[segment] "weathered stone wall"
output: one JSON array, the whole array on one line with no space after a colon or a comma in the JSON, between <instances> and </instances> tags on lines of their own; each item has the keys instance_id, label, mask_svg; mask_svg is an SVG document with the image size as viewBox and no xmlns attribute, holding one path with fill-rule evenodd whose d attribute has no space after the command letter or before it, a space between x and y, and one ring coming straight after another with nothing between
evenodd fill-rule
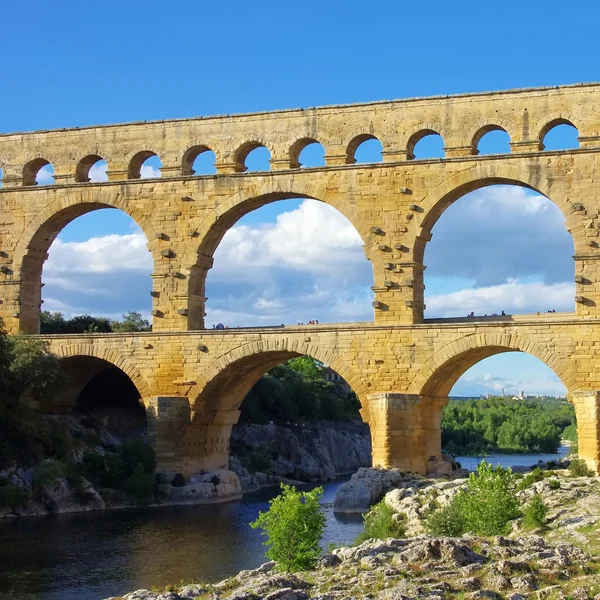
<instances>
[{"instance_id":1,"label":"weathered stone wall","mask_svg":"<svg viewBox=\"0 0 600 600\"><path fill-rule=\"evenodd\" d=\"M374 464L424 470L428 457L439 455L440 411L455 380L478 360L505 350L519 350L533 354L550 366L566 385L579 415L581 452L597 470L599 463L599 410L600 370L598 365L600 282L599 209L600 85L581 85L186 120L104 126L0 136L0 167L4 173L0 197L0 316L9 332L38 332L42 267L52 241L65 225L83 213L112 206L131 215L145 232L153 259L153 334L51 337L52 348L62 356L91 356L118 366L131 377L146 402L162 466L187 471L221 468L226 463L231 425L237 421L240 402L253 383L270 368L292 356L307 353L337 369L359 395L372 432ZM292 197L315 198L336 207L353 223L363 239L365 254L373 265L374 323L323 327L216 331L204 331L205 279L220 239L241 216L269 202ZM463 193L494 183L518 184L545 194L562 210L575 245L576 312L572 313L497 319L424 321L423 257L433 226L444 210ZM580 149L543 152L543 137L553 125L570 122L579 129ZM511 136L511 154L477 156L477 144L484 132L504 128ZM443 135L446 158L415 161L412 152L418 139L433 131ZM360 142L375 136L383 143L384 163L355 165L354 152ZM244 174L246 153L261 144L271 151L271 172ZM325 167L298 169L298 153L310 141L320 141L325 149ZM199 152L209 148L217 154L217 176L194 177L190 166ZM163 179L139 180L141 163L153 153L161 157ZM101 156L109 165L109 182L89 184L88 169ZM34 187L35 172L48 161L55 167L55 185ZM75 375L70 390L84 384L82 372ZM58 400L68 405L68 394Z\"/></svg>"}]
</instances>

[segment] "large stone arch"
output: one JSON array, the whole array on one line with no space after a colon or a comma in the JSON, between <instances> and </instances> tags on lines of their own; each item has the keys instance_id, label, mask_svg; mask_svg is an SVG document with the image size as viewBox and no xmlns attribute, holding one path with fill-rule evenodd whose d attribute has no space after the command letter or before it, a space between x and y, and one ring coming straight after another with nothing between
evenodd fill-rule
<instances>
[{"instance_id":1,"label":"large stone arch","mask_svg":"<svg viewBox=\"0 0 600 600\"><path fill-rule=\"evenodd\" d=\"M104 208L116 208L126 213L139 225L146 237L148 248L153 257L154 271L161 260L157 236L149 219L141 210L134 206L114 188L101 189L85 187L66 196L52 201L30 220L18 239L13 255L13 269L20 282L19 296L21 304L19 319L20 329L28 333L37 333L39 329L39 319L41 295L41 278L43 265L47 257L48 249L60 231L69 223L80 216Z\"/></svg>"},{"instance_id":2,"label":"large stone arch","mask_svg":"<svg viewBox=\"0 0 600 600\"><path fill-rule=\"evenodd\" d=\"M368 423L368 411L367 396L370 384L347 363L334 349L324 348L303 338L274 336L242 345L222 355L206 366L189 393L193 411L208 413L224 410L237 410L246 393L239 400L238 406L232 406L239 398L234 398L231 404L223 407L219 405L223 394L228 394L227 383L230 374L238 380L241 379L240 366L245 363L247 368L244 374L250 377L238 390L248 389L266 372L287 359L299 356L308 355L323 363L328 365L346 380L361 401L363 419Z\"/></svg>"},{"instance_id":3,"label":"large stone arch","mask_svg":"<svg viewBox=\"0 0 600 600\"><path fill-rule=\"evenodd\" d=\"M151 389L146 380L132 361L115 350L90 343L78 343L54 347L54 342L51 349L61 360L79 358L89 358L98 359L104 363L119 369L128 377L136 388L140 396L140 402L145 405L148 399L151 395ZM97 374L101 369L96 369L87 374L82 373L75 377L75 384L78 389L74 391L77 394L93 376Z\"/></svg>"},{"instance_id":4,"label":"large stone arch","mask_svg":"<svg viewBox=\"0 0 600 600\"><path fill-rule=\"evenodd\" d=\"M189 284L188 329L202 329L204 325L205 295L205 284L208 271L213 266L213 255L226 232L243 216L268 204L281 200L296 198L311 199L323 202L337 209L355 227L364 243L370 236L368 221L362 217L351 194L344 196L328 189L326 183L308 182L299 182L291 175L287 177L269 177L251 184L221 202L211 211L203 217L192 222L190 230L196 232L196 236L199 241L198 245L191 249L183 262L190 271Z\"/></svg>"},{"instance_id":5,"label":"large stone arch","mask_svg":"<svg viewBox=\"0 0 600 600\"><path fill-rule=\"evenodd\" d=\"M481 333L468 335L446 345L440 349L420 367L408 386L408 393L429 397L446 397L456 380L467 370L481 360L500 353L514 351L527 353L537 358L551 368L560 379L570 394L580 389L574 372L572 362L564 359L557 350L550 347L507 331L503 333Z\"/></svg>"}]
</instances>

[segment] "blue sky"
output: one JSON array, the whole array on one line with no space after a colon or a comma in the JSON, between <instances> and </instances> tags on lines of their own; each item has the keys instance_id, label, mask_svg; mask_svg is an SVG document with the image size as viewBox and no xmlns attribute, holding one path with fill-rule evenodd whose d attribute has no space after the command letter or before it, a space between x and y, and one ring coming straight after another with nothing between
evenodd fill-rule
<instances>
[{"instance_id":1,"label":"blue sky","mask_svg":"<svg viewBox=\"0 0 600 600\"><path fill-rule=\"evenodd\" d=\"M336 1L292 3L267 1L215 3L201 2L113 2L87 5L66 0L54 6L34 0L27 3L5 2L0 50L3 61L0 101L0 132L6 132L251 111L581 82L599 80L596 26L600 11L596 3L583 1L565 17L564 3L551 1L459 2ZM308 320L339 321L370 318L371 271L361 252L359 238L343 218L320 205L289 200L247 215L223 241L208 279L209 319L235 323ZM515 188L484 190L454 204L437 224L426 255L428 316L490 311L572 310L572 244L562 225L562 216L549 201ZM149 311L149 265L139 231L122 213L106 210L84 216L66 227L53 247L44 273L46 309L116 315L130 309ZM479 363L457 384L456 393L482 393L503 387L508 391L562 393L562 386L544 366L523 355L509 354ZM315 266L315 245L326 236L333 262ZM482 140L480 151L499 152L506 142L499 131ZM274 260L270 248L285 241L291 246L284 262ZM436 139L424 139L422 156L440 156ZM376 142L360 150L359 160L378 160ZM569 147L569 132L558 133L546 146ZM319 147L308 148L302 164L320 164ZM527 263L521 259L533 233L536 250ZM259 170L265 159L258 150L248 163ZM157 174L157 164L147 164L145 175ZM239 273L235 286L228 274ZM196 171L209 172L207 163Z\"/></svg>"}]
</instances>

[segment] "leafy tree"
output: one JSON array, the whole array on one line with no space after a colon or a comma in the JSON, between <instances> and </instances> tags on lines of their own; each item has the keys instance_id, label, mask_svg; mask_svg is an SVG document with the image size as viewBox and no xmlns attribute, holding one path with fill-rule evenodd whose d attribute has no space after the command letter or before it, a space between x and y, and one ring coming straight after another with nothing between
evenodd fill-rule
<instances>
[{"instance_id":1,"label":"leafy tree","mask_svg":"<svg viewBox=\"0 0 600 600\"><path fill-rule=\"evenodd\" d=\"M275 561L279 570L290 572L313 569L320 555L320 543L325 525L325 517L320 507L319 502L323 492L321 487L316 488L309 492L300 492L295 487L281 484L282 493L271 501L269 510L265 512L260 512L258 518L249 525L253 528L260 528L267 539L264 544L269 548L266 553L267 557Z\"/></svg>"},{"instance_id":2,"label":"leafy tree","mask_svg":"<svg viewBox=\"0 0 600 600\"><path fill-rule=\"evenodd\" d=\"M58 357L50 352L49 344L44 340L22 336L9 336L0 332L0 400L6 405L14 405L24 393L29 393L34 397L51 397L56 394L64 382L64 375L61 369Z\"/></svg>"},{"instance_id":3,"label":"leafy tree","mask_svg":"<svg viewBox=\"0 0 600 600\"><path fill-rule=\"evenodd\" d=\"M142 317L141 313L133 311L123 314L123 321L112 321L110 325L113 332L144 332L151 331L151 326L150 322Z\"/></svg>"},{"instance_id":4,"label":"leafy tree","mask_svg":"<svg viewBox=\"0 0 600 600\"><path fill-rule=\"evenodd\" d=\"M455 537L460 536L467 530L467 525L462 504L462 500L458 498L439 509L432 512L427 518L425 522L425 527L433 536L448 536Z\"/></svg>"},{"instance_id":5,"label":"leafy tree","mask_svg":"<svg viewBox=\"0 0 600 600\"><path fill-rule=\"evenodd\" d=\"M593 472L588 468L587 464L584 459L578 458L572 458L569 465L569 474L573 477L585 477L592 476Z\"/></svg>"},{"instance_id":6,"label":"leafy tree","mask_svg":"<svg viewBox=\"0 0 600 600\"><path fill-rule=\"evenodd\" d=\"M287 361L287 366L292 370L302 375L304 379L315 381L324 379L323 364L308 356L304 355Z\"/></svg>"}]
</instances>

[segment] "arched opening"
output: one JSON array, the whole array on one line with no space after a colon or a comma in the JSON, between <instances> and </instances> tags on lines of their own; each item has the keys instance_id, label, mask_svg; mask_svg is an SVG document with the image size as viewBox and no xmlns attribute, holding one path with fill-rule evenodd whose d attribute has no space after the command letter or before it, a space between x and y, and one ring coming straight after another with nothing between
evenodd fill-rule
<instances>
[{"instance_id":1,"label":"arched opening","mask_svg":"<svg viewBox=\"0 0 600 600\"><path fill-rule=\"evenodd\" d=\"M407 158L419 160L441 158L445 156L443 137L435 131L430 129L425 129L414 134L409 140L407 148Z\"/></svg>"},{"instance_id":2,"label":"arched opening","mask_svg":"<svg viewBox=\"0 0 600 600\"><path fill-rule=\"evenodd\" d=\"M128 172L128 179L136 179L157 178L161 177L162 162L156 153L152 151L141 151L134 155L130 162Z\"/></svg>"},{"instance_id":3,"label":"arched opening","mask_svg":"<svg viewBox=\"0 0 600 600\"><path fill-rule=\"evenodd\" d=\"M244 144L236 153L236 157L235 161L239 166L242 171L252 172L269 171L270 169L271 152L264 144L255 141Z\"/></svg>"},{"instance_id":4,"label":"arched opening","mask_svg":"<svg viewBox=\"0 0 600 600\"><path fill-rule=\"evenodd\" d=\"M480 188L460 194L460 190L443 202L445 207L435 225L427 224L426 229L431 232L432 240L426 244L424 253L425 277L425 316L430 318L449 317L481 317L573 311L575 294L574 278L573 239L565 227L565 219L559 208L548 198L532 190L516 185L488 185L479 181Z\"/></svg>"},{"instance_id":5,"label":"arched opening","mask_svg":"<svg viewBox=\"0 0 600 600\"><path fill-rule=\"evenodd\" d=\"M0 188L2 188L3 184L3 170L0 166Z\"/></svg>"},{"instance_id":6,"label":"arched opening","mask_svg":"<svg viewBox=\"0 0 600 600\"><path fill-rule=\"evenodd\" d=\"M148 251L146 236L130 216L123 212L99 203L75 204L58 212L42 224L29 243L21 264L21 308L20 319L21 331L37 334L40 330L40 308L43 304L44 317L54 329L45 333L76 333L119 330L127 313L140 313L143 320L148 318L151 302L149 291L153 288L150 274L153 270L152 254Z\"/></svg>"},{"instance_id":7,"label":"arched opening","mask_svg":"<svg viewBox=\"0 0 600 600\"><path fill-rule=\"evenodd\" d=\"M182 163L182 169L183 175L212 175L216 173L216 166L215 168L216 158L215 154L209 147L202 145L198 145L189 149L184 155Z\"/></svg>"},{"instance_id":8,"label":"arched opening","mask_svg":"<svg viewBox=\"0 0 600 600\"><path fill-rule=\"evenodd\" d=\"M77 182L103 182L108 180L107 171L107 163L100 155L88 155L80 161L76 168L75 178Z\"/></svg>"},{"instance_id":9,"label":"arched opening","mask_svg":"<svg viewBox=\"0 0 600 600\"><path fill-rule=\"evenodd\" d=\"M295 143L290 152L290 161L292 167L318 167L325 166L325 150L322 144L311 138L305 138Z\"/></svg>"},{"instance_id":10,"label":"arched opening","mask_svg":"<svg viewBox=\"0 0 600 600\"><path fill-rule=\"evenodd\" d=\"M491 124L482 128L474 135L473 142L474 154L479 154L483 155L490 154L503 154L511 152L510 143L510 136L504 128L500 126Z\"/></svg>"},{"instance_id":11,"label":"arched opening","mask_svg":"<svg viewBox=\"0 0 600 600\"><path fill-rule=\"evenodd\" d=\"M372 320L373 274L371 266L364 254L361 237L350 221L333 207L313 199L304 199L282 194L277 196L261 196L236 207L218 218L206 237L198 255L203 262L193 271L190 286L192 294L201 298L207 297L205 327L227 326L232 327L297 325L301 324Z\"/></svg>"},{"instance_id":12,"label":"arched opening","mask_svg":"<svg viewBox=\"0 0 600 600\"><path fill-rule=\"evenodd\" d=\"M23 169L23 186L42 185L49 185L54 183L54 169L50 162L43 158L37 158L27 163Z\"/></svg>"},{"instance_id":13,"label":"arched opening","mask_svg":"<svg viewBox=\"0 0 600 600\"><path fill-rule=\"evenodd\" d=\"M197 458L186 457L187 463L229 465L240 477L244 486L252 485L251 479L258 472L304 480L332 479L338 474L356 471L361 466L369 466L371 461L369 430L360 417L360 400L351 387L354 381L344 379L333 367L293 350L265 350L242 357L225 366L205 387L192 405L198 419L209 426L210 438L206 447L197 439L187 447L207 448L206 455L198 454ZM323 460L322 450L314 440L323 435L328 435L346 448L344 455ZM202 435L203 430L197 427L192 434Z\"/></svg>"},{"instance_id":14,"label":"arched opening","mask_svg":"<svg viewBox=\"0 0 600 600\"><path fill-rule=\"evenodd\" d=\"M384 159L382 153L383 147L378 138L371 134L362 134L353 139L348 146L347 151L347 164L360 163L369 163L380 162Z\"/></svg>"},{"instance_id":15,"label":"arched opening","mask_svg":"<svg viewBox=\"0 0 600 600\"><path fill-rule=\"evenodd\" d=\"M558 459L566 455L571 443L576 443L576 421L574 407L566 401L567 388L551 367L534 356L507 346L492 345L472 348L453 357L433 372L423 388L423 399L441 415L441 451L456 457L463 467L473 469L483 456L487 456L486 460L505 466L524 466Z\"/></svg>"},{"instance_id":16,"label":"arched opening","mask_svg":"<svg viewBox=\"0 0 600 600\"><path fill-rule=\"evenodd\" d=\"M566 119L555 119L545 125L540 134L540 141L543 150L559 150L576 149L580 147L578 138L579 134L578 129L574 126L572 122Z\"/></svg>"}]
</instances>

